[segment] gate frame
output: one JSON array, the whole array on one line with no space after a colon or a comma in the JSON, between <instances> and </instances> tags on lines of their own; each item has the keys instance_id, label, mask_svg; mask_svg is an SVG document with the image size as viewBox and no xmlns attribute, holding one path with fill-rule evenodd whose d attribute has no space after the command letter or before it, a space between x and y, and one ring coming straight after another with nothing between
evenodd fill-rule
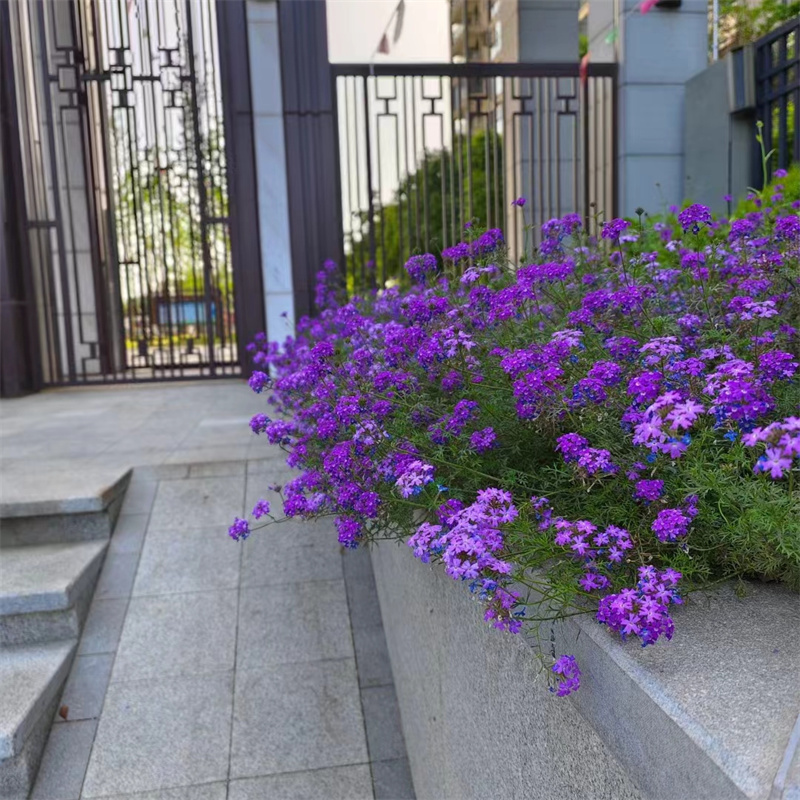
<instances>
[{"instance_id":1,"label":"gate frame","mask_svg":"<svg viewBox=\"0 0 800 800\"><path fill-rule=\"evenodd\" d=\"M43 355L38 336L39 317L49 309L38 307L33 284L33 256L29 239L31 229L42 225L28 218L21 152L23 132L19 124L9 2L14 0L0 0L0 90L3 102L2 157L3 231L0 240L0 297L3 307L3 349L0 361L0 396L15 396L53 386L164 382L240 376L247 370L247 343L265 327L257 211L257 200L245 0L208 0L216 16L222 113L221 120L225 138L226 184L228 199L228 227L237 339L236 352L237 364L216 365L210 355L217 341L211 342L206 375L184 374L181 363L172 368L181 374L169 375L169 366L144 377L130 373L134 366L125 352L122 370L114 362L114 333L108 329L115 323L108 310L118 297L120 265L116 250L113 210L109 209L110 246L104 263L98 241L102 228L95 196L97 182L91 179L96 169L107 170L108 164L90 164L90 109L84 101L90 84L106 77L86 72L86 49L94 44L85 40L83 7L74 0L67 0L79 83L76 90L85 178L84 197L87 207L92 269L101 371L84 379L77 363L65 363L56 343ZM44 72L44 94L40 102L52 126L49 54L33 68ZM64 222L55 208L47 225L59 233L58 252L53 252L53 270L67 255L59 229ZM47 4L63 0L34 0L30 12L41 25ZM58 374L45 384L42 357L52 359ZM203 274L209 270L209 240L202 234ZM105 141L102 146L104 159L110 158ZM106 269L117 278L110 286ZM102 103L106 118L111 113ZM61 202L56 191L53 203ZM203 180L197 190L205 192Z\"/></svg>"}]
</instances>

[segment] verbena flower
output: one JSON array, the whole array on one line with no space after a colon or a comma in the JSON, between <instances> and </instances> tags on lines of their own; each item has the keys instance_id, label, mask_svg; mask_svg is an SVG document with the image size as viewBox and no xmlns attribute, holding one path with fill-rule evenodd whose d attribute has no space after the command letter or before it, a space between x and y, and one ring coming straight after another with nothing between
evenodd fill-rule
<instances>
[{"instance_id":1,"label":"verbena flower","mask_svg":"<svg viewBox=\"0 0 800 800\"><path fill-rule=\"evenodd\" d=\"M561 655L551 669L553 673L561 677L556 688L551 687L550 690L555 693L560 697L566 696L576 691L580 688L580 682L581 672L574 656L570 655Z\"/></svg>"},{"instance_id":2,"label":"verbena flower","mask_svg":"<svg viewBox=\"0 0 800 800\"><path fill-rule=\"evenodd\" d=\"M711 213L709 208L700 204L692 204L681 212L678 217L680 223L684 231L686 231L691 228L694 233L698 233L701 225L709 225L712 221Z\"/></svg>"},{"instance_id":3,"label":"verbena flower","mask_svg":"<svg viewBox=\"0 0 800 800\"><path fill-rule=\"evenodd\" d=\"M773 186L759 209L729 223L712 219L703 207L693 206L651 226L646 219L632 229L626 220L610 220L596 239L575 214L544 222L540 245L526 264L512 264L501 231L469 225L461 242L444 249L439 265L431 253L408 259L410 280L346 298L344 278L326 263L317 285L318 314L298 320L296 332L279 345L257 336L250 349L256 370L249 383L270 405L250 420L251 429L283 448L296 475L281 489L284 515L300 519L333 518L339 542L349 549L378 538L406 538L416 558L437 565L472 593L488 623L503 631L518 633L525 623L524 606L514 583L535 573L544 616L585 603L614 632L647 645L672 636L678 579L693 589L727 575L752 575L798 587L800 575L792 516L796 511L794 480L800 456L799 297L794 277L800 267L800 226L783 189ZM237 519L231 529L233 539L248 538L249 524ZM273 514L257 504L252 516L271 525ZM564 683L575 677L564 663ZM399 276L387 261L388 277Z\"/></svg>"}]
</instances>

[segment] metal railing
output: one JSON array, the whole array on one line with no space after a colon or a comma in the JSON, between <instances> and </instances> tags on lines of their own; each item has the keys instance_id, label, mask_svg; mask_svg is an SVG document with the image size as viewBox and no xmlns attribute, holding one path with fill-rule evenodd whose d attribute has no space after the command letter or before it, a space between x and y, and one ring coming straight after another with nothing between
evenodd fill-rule
<instances>
[{"instance_id":1,"label":"metal railing","mask_svg":"<svg viewBox=\"0 0 800 800\"><path fill-rule=\"evenodd\" d=\"M471 64L335 65L333 69L336 91L343 233L343 256L350 291L403 279L403 265L411 253L428 251L436 254L462 240L466 224L503 228L511 257L518 258L538 241L539 229L549 218L578 212L593 231L600 219L615 216L617 199L616 153L617 141L616 64L591 64L583 75L578 64ZM520 195L527 199L523 209L511 204Z\"/></svg>"},{"instance_id":2,"label":"metal railing","mask_svg":"<svg viewBox=\"0 0 800 800\"><path fill-rule=\"evenodd\" d=\"M800 18L796 18L755 42L756 111L758 120L763 123L762 133L766 152L774 151L769 166L771 170L789 167L791 163L800 162ZM757 179L761 180L760 160L757 166Z\"/></svg>"}]
</instances>

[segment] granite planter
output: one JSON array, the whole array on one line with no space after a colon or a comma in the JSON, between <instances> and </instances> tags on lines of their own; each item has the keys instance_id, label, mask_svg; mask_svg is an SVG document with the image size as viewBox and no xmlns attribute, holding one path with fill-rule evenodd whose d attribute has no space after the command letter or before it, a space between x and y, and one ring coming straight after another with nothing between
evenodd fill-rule
<instances>
[{"instance_id":1,"label":"granite planter","mask_svg":"<svg viewBox=\"0 0 800 800\"><path fill-rule=\"evenodd\" d=\"M632 642L625 645L589 617L541 628L547 650L576 655L583 671L583 689L568 699L552 696L531 642L494 630L482 621L482 610L468 592L437 568L416 561L406 546L384 541L371 553L413 778L419 800L486 798L696 800L800 800L800 598L779 588L754 585L743 599L729 587L690 602L676 612L676 638L643 650Z\"/></svg>"}]
</instances>

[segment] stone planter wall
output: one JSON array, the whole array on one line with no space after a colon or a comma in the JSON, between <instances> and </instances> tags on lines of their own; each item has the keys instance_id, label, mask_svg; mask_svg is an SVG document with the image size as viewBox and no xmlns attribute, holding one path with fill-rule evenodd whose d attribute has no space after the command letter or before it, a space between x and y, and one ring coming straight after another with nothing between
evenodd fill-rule
<instances>
[{"instance_id":1,"label":"stone planter wall","mask_svg":"<svg viewBox=\"0 0 800 800\"><path fill-rule=\"evenodd\" d=\"M582 690L569 699L558 699L547 690L546 676L528 641L494 630L482 621L482 609L463 585L455 584L441 569L417 562L407 547L386 541L373 550L372 559L409 757L418 800L489 798L551 800L625 800L632 798L699 800L796 800L800 795L800 723L800 604L797 597L781 590L753 587L751 595L741 600L728 590L688 605L677 612L674 641L643 649L632 642L625 645L590 619L557 627L543 626L541 634L556 654L571 653L578 657L584 676Z\"/></svg>"}]
</instances>

